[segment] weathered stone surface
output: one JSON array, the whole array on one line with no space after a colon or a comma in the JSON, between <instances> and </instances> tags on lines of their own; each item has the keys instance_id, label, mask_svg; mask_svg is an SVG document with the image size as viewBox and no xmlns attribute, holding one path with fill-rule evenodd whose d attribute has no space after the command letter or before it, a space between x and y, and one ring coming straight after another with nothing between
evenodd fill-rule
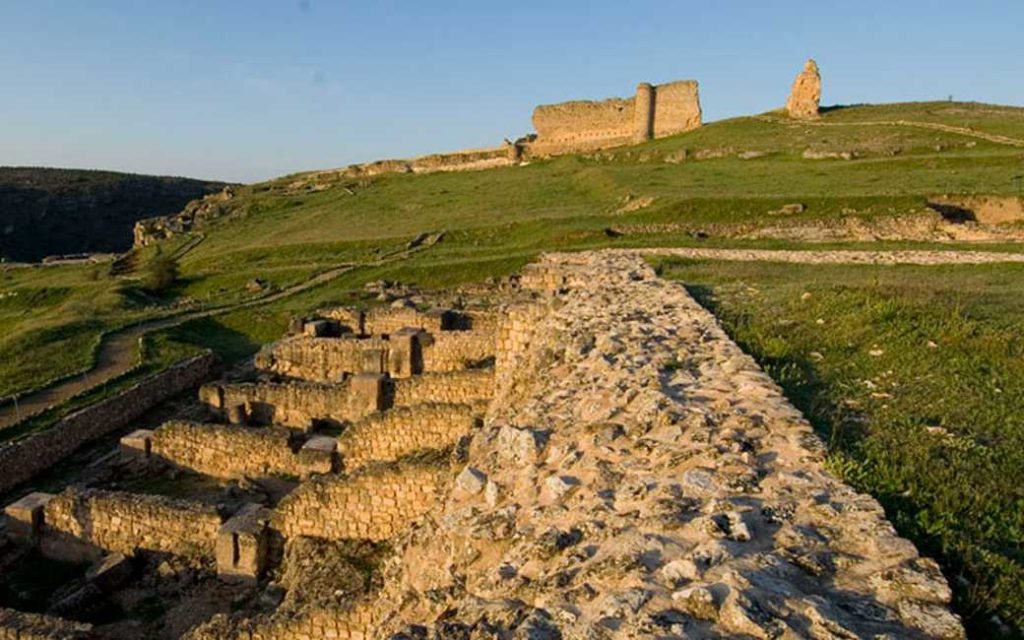
<instances>
[{"instance_id":1,"label":"weathered stone surface","mask_svg":"<svg viewBox=\"0 0 1024 640\"><path fill-rule=\"evenodd\" d=\"M807 61L804 68L794 81L786 105L786 111L792 118L805 119L817 118L819 114L819 103L821 95L821 78L817 63L812 59Z\"/></svg>"},{"instance_id":2,"label":"weathered stone surface","mask_svg":"<svg viewBox=\"0 0 1024 640\"><path fill-rule=\"evenodd\" d=\"M4 512L7 517L7 532L15 540L25 542L33 541L37 536L44 521L44 507L54 498L53 494L38 492L33 492L6 506Z\"/></svg>"},{"instance_id":3,"label":"weathered stone surface","mask_svg":"<svg viewBox=\"0 0 1024 640\"><path fill-rule=\"evenodd\" d=\"M605 148L649 140L687 131L702 126L697 82L693 81L679 81L655 86L645 83L638 85L635 97L626 99L616 98L600 101L575 101L539 106L534 110L532 120L538 138L527 145L528 155L544 156Z\"/></svg>"},{"instance_id":4,"label":"weathered stone surface","mask_svg":"<svg viewBox=\"0 0 1024 640\"><path fill-rule=\"evenodd\" d=\"M483 426L470 445L466 461L501 492L452 490L420 526L396 542L397 559L387 572L371 637L383 637L421 625L443 635L444 629L488 624L511 637L529 637L526 624L562 638L621 637L912 637L963 638L963 627L948 609L949 591L940 574L894 531L877 502L848 488L824 471L823 447L811 428L775 385L681 286L659 280L643 261L632 255L603 252L548 256L521 279L544 294L536 302L509 309L507 325L500 330L495 397Z\"/></svg>"}]
</instances>

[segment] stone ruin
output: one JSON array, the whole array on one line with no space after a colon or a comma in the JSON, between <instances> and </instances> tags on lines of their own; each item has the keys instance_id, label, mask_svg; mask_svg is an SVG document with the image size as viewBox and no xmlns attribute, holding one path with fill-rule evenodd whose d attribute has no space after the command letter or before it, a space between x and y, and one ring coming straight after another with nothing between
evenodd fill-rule
<instances>
[{"instance_id":1,"label":"stone ruin","mask_svg":"<svg viewBox=\"0 0 1024 640\"><path fill-rule=\"evenodd\" d=\"M702 125L697 81L679 81L660 85L639 83L634 98L616 98L600 101L576 101L537 106L531 119L538 136L527 144L526 151L530 156L549 156L639 143L692 130Z\"/></svg>"},{"instance_id":2,"label":"stone ruin","mask_svg":"<svg viewBox=\"0 0 1024 640\"><path fill-rule=\"evenodd\" d=\"M81 604L112 596L144 557L167 557L234 589L231 604L180 630L190 640L486 638L963 638L960 620L949 611L950 591L936 564L898 537L876 501L849 488L824 471L824 445L782 392L679 285L663 281L636 255L596 252L548 256L523 270L519 290L495 311L329 310L313 320L295 322L289 336L265 348L254 360L261 377L255 381L210 383L199 390L204 419L170 421L155 430L138 430L120 440L123 463L143 474L155 468L181 469L200 477L267 485L267 499L221 503L135 492L112 486L71 487L58 494L28 494L7 507L7 536L47 557L92 561L93 568L68 599ZM73 621L77 607L65 604L45 615L0 609L0 638L121 637L105 626Z\"/></svg>"},{"instance_id":3,"label":"stone ruin","mask_svg":"<svg viewBox=\"0 0 1024 640\"><path fill-rule=\"evenodd\" d=\"M813 59L809 59L806 63L804 68L797 76L793 83L785 108L788 115L796 119L813 119L819 117L819 105L821 94L821 79L818 65Z\"/></svg>"}]
</instances>

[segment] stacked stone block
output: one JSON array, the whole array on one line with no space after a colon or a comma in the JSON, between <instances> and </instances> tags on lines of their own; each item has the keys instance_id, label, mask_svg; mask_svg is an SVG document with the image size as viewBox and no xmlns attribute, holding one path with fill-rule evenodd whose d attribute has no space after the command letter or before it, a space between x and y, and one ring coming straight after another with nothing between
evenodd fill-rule
<instances>
[{"instance_id":1,"label":"stacked stone block","mask_svg":"<svg viewBox=\"0 0 1024 640\"><path fill-rule=\"evenodd\" d=\"M321 476L302 484L279 503L274 515L273 526L287 538L298 536L320 537L329 540L359 539L382 541L392 537L434 506L444 483L435 469L413 465L377 467L352 476Z\"/></svg>"},{"instance_id":2,"label":"stacked stone block","mask_svg":"<svg viewBox=\"0 0 1024 640\"><path fill-rule=\"evenodd\" d=\"M95 637L91 633L92 625L41 614L27 613L5 608L0 608L0 640L84 640Z\"/></svg>"},{"instance_id":3,"label":"stacked stone block","mask_svg":"<svg viewBox=\"0 0 1024 640\"><path fill-rule=\"evenodd\" d=\"M476 402L489 400L493 394L494 376L492 369L477 369L442 373L433 373L416 376L406 379L392 381L392 407L410 406L431 402L468 404Z\"/></svg>"},{"instance_id":4,"label":"stacked stone block","mask_svg":"<svg viewBox=\"0 0 1024 640\"><path fill-rule=\"evenodd\" d=\"M338 442L340 455L346 470L350 472L372 462L399 460L404 457L422 451L442 449L455 445L462 437L470 433L476 421L476 412L472 406L455 404L425 404L412 407L397 407L385 412L371 416L347 429Z\"/></svg>"},{"instance_id":5,"label":"stacked stone block","mask_svg":"<svg viewBox=\"0 0 1024 640\"><path fill-rule=\"evenodd\" d=\"M302 477L314 472L323 473L331 471L330 459L307 457L293 449L293 431L276 427L245 428L216 424L207 424L172 420L153 432L151 448L152 455L178 466L218 478L227 479L246 477L290 476Z\"/></svg>"},{"instance_id":6,"label":"stacked stone block","mask_svg":"<svg viewBox=\"0 0 1024 640\"><path fill-rule=\"evenodd\" d=\"M95 549L132 555L136 550L164 552L189 559L197 560L214 557L214 544L222 519L214 507L194 502L157 496L91 489L79 490L71 488L59 494L47 503L44 510L45 532L47 540L56 545L51 549L56 555L60 554L59 543L68 537L85 543Z\"/></svg>"}]
</instances>

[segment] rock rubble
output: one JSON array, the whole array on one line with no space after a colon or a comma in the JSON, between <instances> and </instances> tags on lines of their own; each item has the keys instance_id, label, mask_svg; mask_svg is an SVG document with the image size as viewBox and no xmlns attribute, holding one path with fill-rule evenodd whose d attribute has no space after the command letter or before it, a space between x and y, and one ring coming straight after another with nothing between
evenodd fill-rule
<instances>
[{"instance_id":1,"label":"rock rubble","mask_svg":"<svg viewBox=\"0 0 1024 640\"><path fill-rule=\"evenodd\" d=\"M663 281L636 255L597 252L547 256L523 273L523 283L548 289L522 313L508 340L516 352L499 358L496 399L466 454L464 471L437 511L395 543L396 555L386 568L374 637L659 638L962 638L960 620L949 611L950 591L937 565L896 534L876 500L852 490L823 469L824 447L810 426L763 371L679 285Z\"/></svg>"}]
</instances>

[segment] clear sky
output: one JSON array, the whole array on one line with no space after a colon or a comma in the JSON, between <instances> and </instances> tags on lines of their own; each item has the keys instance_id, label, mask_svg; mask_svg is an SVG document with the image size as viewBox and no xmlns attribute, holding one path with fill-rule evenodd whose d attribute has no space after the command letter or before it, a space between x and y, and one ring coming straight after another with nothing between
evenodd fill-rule
<instances>
[{"instance_id":1,"label":"clear sky","mask_svg":"<svg viewBox=\"0 0 1024 640\"><path fill-rule=\"evenodd\" d=\"M487 1L169 0L0 0L0 164L97 168L244 181L386 157L399 157L492 144L530 132L530 114L536 103L630 95L638 81L699 80L706 121L763 111L783 104L790 84L808 56L817 58L823 72L823 104L956 98L1024 106L1024 1L758 1L652 2Z\"/></svg>"}]
</instances>

